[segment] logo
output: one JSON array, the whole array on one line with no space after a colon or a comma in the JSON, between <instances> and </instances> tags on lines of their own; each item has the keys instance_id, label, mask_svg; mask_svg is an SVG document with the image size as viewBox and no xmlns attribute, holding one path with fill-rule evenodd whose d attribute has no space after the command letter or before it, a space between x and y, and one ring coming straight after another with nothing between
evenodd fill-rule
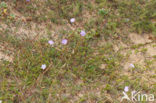
<instances>
[{"instance_id":1,"label":"logo","mask_svg":"<svg viewBox=\"0 0 156 103\"><path fill-rule=\"evenodd\" d=\"M154 102L154 98L155 100L154 95L155 94L145 94L140 91L136 92L138 91L134 91L130 92L129 91L130 95L126 94L128 93L129 89L128 86L126 86L123 92L121 93L123 93L123 97L121 98L121 102L125 100L130 101L135 103L136 102L141 102L145 101L150 102Z\"/></svg>"}]
</instances>

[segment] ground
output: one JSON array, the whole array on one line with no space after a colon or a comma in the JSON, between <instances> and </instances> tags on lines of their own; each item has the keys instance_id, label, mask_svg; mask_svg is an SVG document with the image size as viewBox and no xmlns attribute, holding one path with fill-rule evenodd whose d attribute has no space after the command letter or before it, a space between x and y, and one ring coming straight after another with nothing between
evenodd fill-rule
<instances>
[{"instance_id":1,"label":"ground","mask_svg":"<svg viewBox=\"0 0 156 103\"><path fill-rule=\"evenodd\" d=\"M84 0L32 0L28 1L24 0L0 0L0 79L0 99L5 103L121 103L122 93L127 85L129 89L127 93L129 96L133 90L148 94L153 94L156 96L156 24L156 0ZM69 42L65 45L61 44L62 39L67 39ZM81 30L86 32L85 36L80 35ZM69 22L71 18L76 18L74 23ZM47 41L53 40L55 44L51 45ZM124 100L122 103L131 103L131 101ZM45 63L46 67L43 71L42 65ZM145 100L140 102L142 103L150 102ZM156 103L153 101L149 103Z\"/></svg>"}]
</instances>

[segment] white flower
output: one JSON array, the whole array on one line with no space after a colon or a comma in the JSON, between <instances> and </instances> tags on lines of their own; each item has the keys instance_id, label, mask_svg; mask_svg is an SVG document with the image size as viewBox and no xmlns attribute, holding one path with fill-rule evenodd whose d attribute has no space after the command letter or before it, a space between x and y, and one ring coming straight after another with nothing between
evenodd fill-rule
<instances>
[{"instance_id":1,"label":"white flower","mask_svg":"<svg viewBox=\"0 0 156 103\"><path fill-rule=\"evenodd\" d=\"M42 70L46 69L46 64L42 64L41 69L44 69Z\"/></svg>"},{"instance_id":2,"label":"white flower","mask_svg":"<svg viewBox=\"0 0 156 103\"><path fill-rule=\"evenodd\" d=\"M54 42L53 40L49 40L48 42L51 46L52 44L53 46Z\"/></svg>"},{"instance_id":3,"label":"white flower","mask_svg":"<svg viewBox=\"0 0 156 103\"><path fill-rule=\"evenodd\" d=\"M125 92L128 92L129 91L129 87L127 85L124 89Z\"/></svg>"},{"instance_id":4,"label":"white flower","mask_svg":"<svg viewBox=\"0 0 156 103\"><path fill-rule=\"evenodd\" d=\"M75 18L71 18L70 21L72 23L76 22L75 21Z\"/></svg>"},{"instance_id":5,"label":"white flower","mask_svg":"<svg viewBox=\"0 0 156 103\"><path fill-rule=\"evenodd\" d=\"M130 64L130 68L135 68L134 64Z\"/></svg>"}]
</instances>

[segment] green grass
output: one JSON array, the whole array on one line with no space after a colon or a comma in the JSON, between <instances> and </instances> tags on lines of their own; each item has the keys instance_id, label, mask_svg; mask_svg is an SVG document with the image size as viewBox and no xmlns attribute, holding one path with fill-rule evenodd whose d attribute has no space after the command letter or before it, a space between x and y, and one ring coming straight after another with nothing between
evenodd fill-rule
<instances>
[{"instance_id":1,"label":"green grass","mask_svg":"<svg viewBox=\"0 0 156 103\"><path fill-rule=\"evenodd\" d=\"M71 86L80 86L80 91L81 89L81 85L76 85L78 80L82 80L84 83L84 85L88 85L92 84L95 85L94 82L104 76L105 78L109 78L108 83L112 80L113 82L116 75L115 71L120 70L119 59L120 61L119 57L122 59L121 55L115 54L112 50L112 54L109 56L111 57L101 56L104 52L108 53L109 49L111 49L111 46L107 46L107 45L100 50L101 53L99 55L95 55L95 50L99 50L99 48L92 48L89 44L90 41L75 34L71 34L68 38L70 44L69 44L65 46L50 47L47 43L48 41L44 39L45 40L29 42L28 40L22 41L21 41L17 44L19 48L17 48L17 54L15 54L15 58L13 63L8 63L2 66L1 73L2 82L1 89L1 94L4 97L0 99L8 100L6 102L10 100L13 101L17 97L16 101L22 101L22 98L29 98L24 96L31 95L29 94L32 90L36 88L40 89L44 87L46 87L43 91L39 93L40 94L36 93L33 94L31 99L36 98L37 94L41 96L41 98L45 98L43 101L44 103L47 99L46 98L48 98L48 94L52 94L47 90L52 89L52 91L57 93L58 92L55 88L53 82L56 82L56 86L62 86L58 88L68 90L68 84L71 88ZM107 69L103 70L99 68L102 63L106 63L107 65ZM40 69L42 64L46 64L48 69L44 71ZM64 101L63 97L52 102L54 102L58 101L62 102ZM72 90L73 93L77 92L77 87L72 87L75 90ZM19 84L13 84L17 81L19 81ZM62 85L67 85L67 87L63 88ZM11 81L9 82L7 81L10 77ZM22 96L21 95L22 93L26 94ZM56 93L51 95L56 96ZM13 88L8 88L8 86L12 87ZM57 94L60 94L64 91L59 91L62 92ZM20 90L20 87L24 89ZM111 55L114 56L112 59ZM7 93L5 93L6 91L7 89ZM14 93L16 93L16 97L15 95Z\"/></svg>"},{"instance_id":2,"label":"green grass","mask_svg":"<svg viewBox=\"0 0 156 103\"><path fill-rule=\"evenodd\" d=\"M135 63L135 68L131 69L126 73L122 64L129 60L130 53L126 52L127 55L123 55L123 50L136 51L136 53L140 53L144 54L149 50L145 46L147 44L129 45L128 34L131 32L138 32L140 36L144 33L150 33L155 35L156 31L156 24L152 22L153 18L155 21L156 13L155 15L156 7L155 9L156 1L154 0L147 1L145 0L138 1L134 0L95 0L95 2L91 2L88 0L54 0L40 1L34 0L30 2L16 0L10 1L0 2L0 20L5 24L9 26L2 31L0 27L0 42L9 44L6 48L14 48L13 54L14 54L13 62L3 61L0 62L0 99L5 103L86 103L120 103L120 99L125 86L129 86L131 90L140 90L149 93L155 93L156 86L151 84L147 79L141 77L148 78L150 75L150 79L155 79L155 76L148 74L144 77L144 73L153 71L155 69L152 65L156 60L155 56L150 60L145 58L145 66L139 65L139 63ZM12 31L12 26L15 25L16 29L20 28L23 24L25 28L31 28L32 23L39 25L46 24L45 26L47 37L43 37L39 39L33 38L27 38L14 35L16 31ZM55 32L58 36L53 47L48 44L48 40L51 39L51 31L54 25L62 26L61 30ZM27 19L28 16L32 19L25 22L17 18L16 16L9 7L11 7ZM118 44L119 40L130 46L127 48L122 48L117 51L114 50L116 44ZM60 40L64 38L68 39L68 45L62 45ZM80 36L80 30L86 30L87 34L85 37ZM76 17L76 23L74 24L69 23L72 17ZM44 70L40 69L42 64L46 64L47 68ZM69 29L64 29L63 26L65 26ZM7 12L3 13L6 8ZM75 30L71 29L72 26Z\"/></svg>"}]
</instances>

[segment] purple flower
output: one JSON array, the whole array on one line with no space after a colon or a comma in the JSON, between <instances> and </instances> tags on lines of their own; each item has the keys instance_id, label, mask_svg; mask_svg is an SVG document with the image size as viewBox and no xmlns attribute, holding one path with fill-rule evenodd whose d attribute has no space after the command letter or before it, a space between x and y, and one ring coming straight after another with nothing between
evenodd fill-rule
<instances>
[{"instance_id":1,"label":"purple flower","mask_svg":"<svg viewBox=\"0 0 156 103\"><path fill-rule=\"evenodd\" d=\"M68 41L67 39L63 39L62 42L63 45L65 45L69 42Z\"/></svg>"},{"instance_id":2,"label":"purple flower","mask_svg":"<svg viewBox=\"0 0 156 103\"><path fill-rule=\"evenodd\" d=\"M75 21L75 18L71 18L70 21L72 23L76 22Z\"/></svg>"},{"instance_id":3,"label":"purple flower","mask_svg":"<svg viewBox=\"0 0 156 103\"><path fill-rule=\"evenodd\" d=\"M130 64L130 68L135 68L134 64Z\"/></svg>"},{"instance_id":4,"label":"purple flower","mask_svg":"<svg viewBox=\"0 0 156 103\"><path fill-rule=\"evenodd\" d=\"M125 92L128 92L129 91L129 87L127 85L124 89Z\"/></svg>"},{"instance_id":5,"label":"purple flower","mask_svg":"<svg viewBox=\"0 0 156 103\"><path fill-rule=\"evenodd\" d=\"M80 34L81 36L85 36L86 34L87 33L83 30L81 30Z\"/></svg>"},{"instance_id":6,"label":"purple flower","mask_svg":"<svg viewBox=\"0 0 156 103\"><path fill-rule=\"evenodd\" d=\"M42 70L46 69L46 64L42 64L41 67L41 69L44 69Z\"/></svg>"},{"instance_id":7,"label":"purple flower","mask_svg":"<svg viewBox=\"0 0 156 103\"><path fill-rule=\"evenodd\" d=\"M49 40L48 42L51 46L52 44L53 46L54 42L53 40Z\"/></svg>"},{"instance_id":8,"label":"purple flower","mask_svg":"<svg viewBox=\"0 0 156 103\"><path fill-rule=\"evenodd\" d=\"M30 0L27 0L25 1L30 2Z\"/></svg>"}]
</instances>

